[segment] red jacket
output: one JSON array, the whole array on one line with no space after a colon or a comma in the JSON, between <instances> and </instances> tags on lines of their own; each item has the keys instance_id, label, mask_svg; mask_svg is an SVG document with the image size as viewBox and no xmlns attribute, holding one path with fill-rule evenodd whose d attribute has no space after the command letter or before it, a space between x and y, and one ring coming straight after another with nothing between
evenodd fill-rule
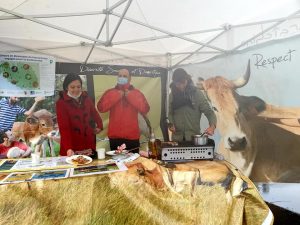
<instances>
[{"instance_id":1,"label":"red jacket","mask_svg":"<svg viewBox=\"0 0 300 225\"><path fill-rule=\"evenodd\" d=\"M60 99L56 103L56 107L57 119L60 133L61 137L60 144L60 155L64 156L67 155L67 150L70 149L77 151L87 149L91 149L95 150L96 146L96 137L94 133L94 128L97 127L101 129L103 128L102 120L99 114L96 110L93 102L88 96L86 92L83 92L81 96L81 100L80 104L72 98L68 96L66 92L60 92Z\"/></svg>"},{"instance_id":2,"label":"red jacket","mask_svg":"<svg viewBox=\"0 0 300 225\"><path fill-rule=\"evenodd\" d=\"M7 152L8 152L10 148L15 147L17 147L25 151L29 150L28 149L28 146L25 144L21 142L17 141L12 141L10 146L6 146L2 144L0 144L0 155L4 155L3 156L7 157Z\"/></svg>"},{"instance_id":3,"label":"red jacket","mask_svg":"<svg viewBox=\"0 0 300 225\"><path fill-rule=\"evenodd\" d=\"M107 90L103 95L99 101L97 105L98 110L103 113L104 112L110 111L109 117L108 134L108 138L121 138L131 140L136 140L140 138L140 133L138 123L138 113L145 114L151 109L145 97L139 90L135 89L132 85L127 84L125 85L118 85L114 88ZM128 89L128 93L126 96L121 93L121 90L125 90Z\"/></svg>"}]
</instances>

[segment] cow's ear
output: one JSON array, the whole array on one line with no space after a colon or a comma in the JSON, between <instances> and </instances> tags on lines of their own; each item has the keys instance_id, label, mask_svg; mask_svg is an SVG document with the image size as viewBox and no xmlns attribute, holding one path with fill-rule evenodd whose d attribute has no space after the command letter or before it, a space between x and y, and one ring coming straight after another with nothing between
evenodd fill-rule
<instances>
[{"instance_id":1,"label":"cow's ear","mask_svg":"<svg viewBox=\"0 0 300 225\"><path fill-rule=\"evenodd\" d=\"M32 125L38 124L38 119L34 117L27 117L26 120L26 122Z\"/></svg>"},{"instance_id":2,"label":"cow's ear","mask_svg":"<svg viewBox=\"0 0 300 225\"><path fill-rule=\"evenodd\" d=\"M255 116L266 109L266 103L261 99L255 96L239 96L238 100L240 108L241 109L239 110L247 116Z\"/></svg>"}]
</instances>

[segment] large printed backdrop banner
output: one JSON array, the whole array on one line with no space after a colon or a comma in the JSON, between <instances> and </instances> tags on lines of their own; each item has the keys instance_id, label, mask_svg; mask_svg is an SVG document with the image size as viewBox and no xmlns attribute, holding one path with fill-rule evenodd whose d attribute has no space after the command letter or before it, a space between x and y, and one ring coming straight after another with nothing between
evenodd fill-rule
<instances>
[{"instance_id":1,"label":"large printed backdrop banner","mask_svg":"<svg viewBox=\"0 0 300 225\"><path fill-rule=\"evenodd\" d=\"M86 75L87 83L87 89L90 97L94 99L96 104L107 89L115 87L117 80L117 74L120 69L127 69L132 76L131 83L134 87L140 90L145 96L150 106L150 110L147 116L155 133L158 138L163 138L163 133L166 133L165 116L165 104L166 92L167 70L162 68L146 67L120 66L114 65L86 64L88 65L69 63L56 63L56 74L62 74L73 73L81 75ZM100 114L104 124L104 131L101 132L98 139L103 140L97 143L97 147L101 146L108 147L107 136L107 130L109 119L109 113L102 113ZM142 134L141 139L142 143L147 141L148 137L147 131L148 131L146 124L142 117L139 117L139 122Z\"/></svg>"},{"instance_id":2,"label":"large printed backdrop banner","mask_svg":"<svg viewBox=\"0 0 300 225\"><path fill-rule=\"evenodd\" d=\"M217 128L220 135L218 149L228 160L240 169L254 181L292 182L300 182L300 99L299 95L300 81L300 37L295 37L249 48L237 54L222 56L207 62L190 66L186 68L196 81L200 76L205 80L202 85L216 113L218 121ZM250 60L250 77L248 81L240 79L246 72L248 60Z\"/></svg>"}]
</instances>

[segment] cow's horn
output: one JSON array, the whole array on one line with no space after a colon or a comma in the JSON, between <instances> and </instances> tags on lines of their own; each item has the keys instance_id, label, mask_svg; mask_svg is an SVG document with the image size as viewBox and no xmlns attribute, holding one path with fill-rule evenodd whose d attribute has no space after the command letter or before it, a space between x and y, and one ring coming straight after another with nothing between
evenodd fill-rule
<instances>
[{"instance_id":1,"label":"cow's horn","mask_svg":"<svg viewBox=\"0 0 300 225\"><path fill-rule=\"evenodd\" d=\"M250 76L250 60L249 58L246 72L247 73L243 74L245 75L237 79L232 81L232 84L233 82L235 88L239 88L244 86L248 83Z\"/></svg>"}]
</instances>

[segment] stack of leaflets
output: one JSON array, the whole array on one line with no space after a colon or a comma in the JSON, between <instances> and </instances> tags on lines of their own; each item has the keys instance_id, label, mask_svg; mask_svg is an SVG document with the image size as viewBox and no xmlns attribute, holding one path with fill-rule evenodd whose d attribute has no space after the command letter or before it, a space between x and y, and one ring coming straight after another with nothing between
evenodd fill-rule
<instances>
[{"instance_id":1,"label":"stack of leaflets","mask_svg":"<svg viewBox=\"0 0 300 225\"><path fill-rule=\"evenodd\" d=\"M46 170L32 171L22 172L4 173L0 173L0 184L16 183L33 181L42 180L51 180L62 179L70 177L86 176L98 174L103 174L117 172L124 171L128 169L123 163L113 162L108 162L110 163L94 165L86 166L79 166L74 168L68 169L60 169ZM8 170L16 165L17 161L15 160L7 160L0 165L0 170L3 169Z\"/></svg>"},{"instance_id":2,"label":"stack of leaflets","mask_svg":"<svg viewBox=\"0 0 300 225\"><path fill-rule=\"evenodd\" d=\"M32 181L40 180L59 179L67 178L69 175L69 169L64 169L62 170L51 170L32 172L19 172L11 173L3 179L0 183L1 184L16 183Z\"/></svg>"},{"instance_id":3,"label":"stack of leaflets","mask_svg":"<svg viewBox=\"0 0 300 225\"><path fill-rule=\"evenodd\" d=\"M123 163L112 162L107 164L102 164L90 166L88 166L73 168L70 169L70 176L73 177L80 176L84 176L98 174L102 174L116 172L124 171L128 169Z\"/></svg>"}]
</instances>

